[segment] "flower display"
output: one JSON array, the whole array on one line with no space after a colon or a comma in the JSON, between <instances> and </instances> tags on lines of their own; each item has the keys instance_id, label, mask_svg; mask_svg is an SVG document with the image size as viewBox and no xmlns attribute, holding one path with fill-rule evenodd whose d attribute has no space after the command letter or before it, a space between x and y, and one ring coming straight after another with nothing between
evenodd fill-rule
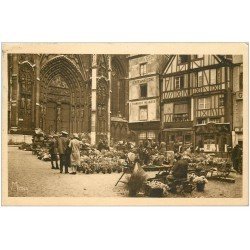
<instances>
[{"instance_id":1,"label":"flower display","mask_svg":"<svg viewBox=\"0 0 250 250\"><path fill-rule=\"evenodd\" d=\"M204 177L206 176L196 176L193 180L194 183L203 183L204 184L208 183L208 180Z\"/></svg>"},{"instance_id":2,"label":"flower display","mask_svg":"<svg viewBox=\"0 0 250 250\"><path fill-rule=\"evenodd\" d=\"M155 188L160 188L168 190L169 189L168 185L165 184L159 181L154 180L152 181L147 181L146 186L147 184L150 188L154 189Z\"/></svg>"}]
</instances>

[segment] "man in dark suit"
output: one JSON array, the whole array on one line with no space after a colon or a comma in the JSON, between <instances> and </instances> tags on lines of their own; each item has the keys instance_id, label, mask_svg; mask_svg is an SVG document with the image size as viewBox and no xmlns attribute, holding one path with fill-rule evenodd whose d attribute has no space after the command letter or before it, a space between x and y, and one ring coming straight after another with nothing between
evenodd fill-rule
<instances>
[{"instance_id":1,"label":"man in dark suit","mask_svg":"<svg viewBox=\"0 0 250 250\"><path fill-rule=\"evenodd\" d=\"M242 159L242 151L238 143L233 149L232 152L231 157L233 164L234 169L238 172L241 172L240 164Z\"/></svg>"},{"instance_id":2,"label":"man in dark suit","mask_svg":"<svg viewBox=\"0 0 250 250\"><path fill-rule=\"evenodd\" d=\"M50 145L49 152L51 156L51 168L54 169L59 169L58 165L57 152L58 154L57 143L57 135L52 136L54 137L50 136ZM56 164L56 167L54 167L54 160Z\"/></svg>"},{"instance_id":3,"label":"man in dark suit","mask_svg":"<svg viewBox=\"0 0 250 250\"><path fill-rule=\"evenodd\" d=\"M68 133L66 131L62 131L61 134L61 135L58 140L58 150L60 158L60 173L63 173L63 165L65 168L65 174L69 173L68 172L68 163L66 157L67 149L69 144Z\"/></svg>"}]
</instances>

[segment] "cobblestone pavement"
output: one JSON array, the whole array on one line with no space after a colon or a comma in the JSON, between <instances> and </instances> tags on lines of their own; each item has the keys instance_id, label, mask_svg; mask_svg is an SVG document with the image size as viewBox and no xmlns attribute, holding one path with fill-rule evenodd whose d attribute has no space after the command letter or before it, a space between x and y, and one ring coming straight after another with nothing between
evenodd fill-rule
<instances>
[{"instance_id":1,"label":"cobblestone pavement","mask_svg":"<svg viewBox=\"0 0 250 250\"><path fill-rule=\"evenodd\" d=\"M36 159L38 158L29 151L22 151L15 147L8 147L9 157L9 196L50 197L101 197L127 196L123 188L123 183L119 183L117 187L113 187L121 175L117 173L107 174L101 174L103 173L88 175L79 172L77 175L64 174L60 174L58 170L51 170L50 162L46 162ZM235 175L236 182L234 184L217 181L209 181L206 185L205 192L201 192L193 191L192 194L186 194L185 197L194 197L229 198L242 197L242 175ZM156 172L147 173L148 177L153 177ZM177 195L169 194L169 197L178 197Z\"/></svg>"},{"instance_id":2,"label":"cobblestone pavement","mask_svg":"<svg viewBox=\"0 0 250 250\"><path fill-rule=\"evenodd\" d=\"M44 197L61 197L65 196L74 197L81 197L85 196L92 197L101 197L122 196L124 195L124 191L122 187L122 183L115 187L114 187L121 174L116 173L108 174L98 174L88 175L80 173L76 175L64 174L60 174L58 170L52 170L51 167L50 162L46 162L36 159L38 158L29 151L24 151L20 150L16 147L8 147L9 165L9 196L13 196Z\"/></svg>"}]
</instances>

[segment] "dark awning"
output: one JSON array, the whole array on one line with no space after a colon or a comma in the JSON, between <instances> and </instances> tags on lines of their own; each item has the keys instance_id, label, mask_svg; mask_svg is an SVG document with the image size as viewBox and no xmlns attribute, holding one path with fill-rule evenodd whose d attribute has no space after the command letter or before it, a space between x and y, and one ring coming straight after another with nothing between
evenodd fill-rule
<instances>
[{"instance_id":1,"label":"dark awning","mask_svg":"<svg viewBox=\"0 0 250 250\"><path fill-rule=\"evenodd\" d=\"M202 124L196 125L195 124L194 129L197 134L216 133L221 133L226 134L230 133L230 123L206 123L208 124Z\"/></svg>"}]
</instances>

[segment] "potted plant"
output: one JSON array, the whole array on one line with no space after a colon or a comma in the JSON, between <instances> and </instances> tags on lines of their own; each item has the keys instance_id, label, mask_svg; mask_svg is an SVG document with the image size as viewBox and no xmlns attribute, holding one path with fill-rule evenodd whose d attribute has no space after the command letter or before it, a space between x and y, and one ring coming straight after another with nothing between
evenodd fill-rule
<instances>
[{"instance_id":1,"label":"potted plant","mask_svg":"<svg viewBox=\"0 0 250 250\"><path fill-rule=\"evenodd\" d=\"M145 190L145 194L148 196L153 197L161 197L167 194L167 192L169 189L168 185L165 184L159 181L153 180L151 181L147 181Z\"/></svg>"},{"instance_id":2,"label":"potted plant","mask_svg":"<svg viewBox=\"0 0 250 250\"><path fill-rule=\"evenodd\" d=\"M142 189L145 184L146 180L146 175L144 171L143 170L139 170L134 172L129 176L127 178L127 182L125 183L125 187L129 192L129 196L132 197L136 197L137 195Z\"/></svg>"},{"instance_id":3,"label":"potted plant","mask_svg":"<svg viewBox=\"0 0 250 250\"><path fill-rule=\"evenodd\" d=\"M193 183L197 184L196 185L196 188L198 192L203 192L205 187L205 184L208 182L206 178L204 177L206 176L197 176L193 179Z\"/></svg>"}]
</instances>

